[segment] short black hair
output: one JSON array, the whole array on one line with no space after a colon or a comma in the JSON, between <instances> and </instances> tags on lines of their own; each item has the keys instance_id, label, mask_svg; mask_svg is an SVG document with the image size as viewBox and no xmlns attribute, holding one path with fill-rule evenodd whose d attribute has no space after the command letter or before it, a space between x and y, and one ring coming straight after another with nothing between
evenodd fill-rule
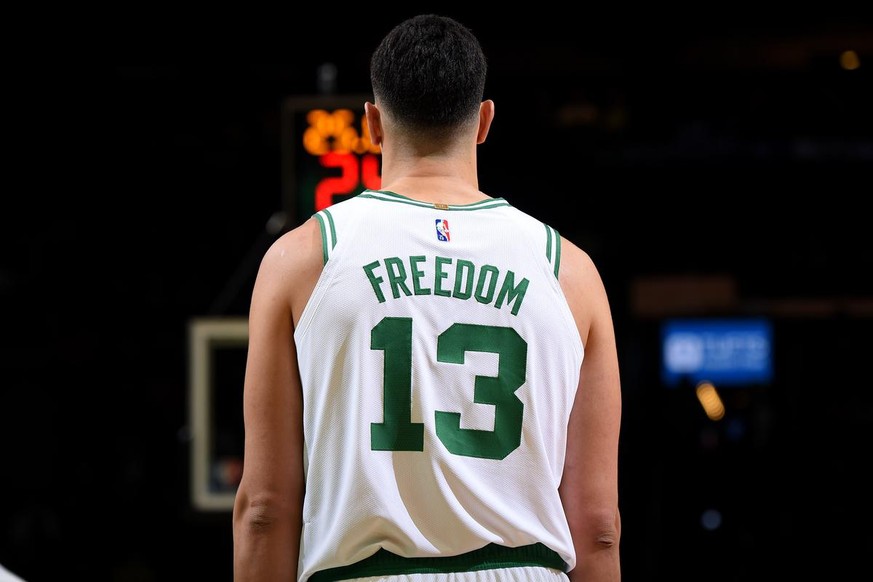
<instances>
[{"instance_id":1,"label":"short black hair","mask_svg":"<svg viewBox=\"0 0 873 582\"><path fill-rule=\"evenodd\" d=\"M385 104L393 118L405 128L428 132L433 136L446 135L469 122L476 116L483 98L487 69L486 59L479 41L469 28L449 17L432 14L422 14L410 18L395 26L383 39L371 57L370 72L374 97Z\"/></svg>"}]
</instances>

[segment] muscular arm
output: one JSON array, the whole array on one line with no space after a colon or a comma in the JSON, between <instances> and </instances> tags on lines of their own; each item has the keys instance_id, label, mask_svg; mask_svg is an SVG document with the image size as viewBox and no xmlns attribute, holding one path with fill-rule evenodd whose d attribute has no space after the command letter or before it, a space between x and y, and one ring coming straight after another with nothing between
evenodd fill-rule
<instances>
[{"instance_id":1,"label":"muscular arm","mask_svg":"<svg viewBox=\"0 0 873 582\"><path fill-rule=\"evenodd\" d=\"M585 348L579 386L569 421L567 453L560 491L572 534L577 559L576 566L568 575L572 581L618 582L620 578L619 542L621 530L618 503L618 446L621 411L620 382L613 324L607 296L599 274L587 254L564 238L560 281L572 308Z\"/></svg>"},{"instance_id":2,"label":"muscular arm","mask_svg":"<svg viewBox=\"0 0 873 582\"><path fill-rule=\"evenodd\" d=\"M245 431L244 470L233 508L233 569L235 582L296 579L301 531L304 490L303 457L302 394L293 335L294 325L310 293L321 267L317 227L311 222L277 240L263 258L253 290L249 316L249 342L244 385L243 414Z\"/></svg>"}]
</instances>

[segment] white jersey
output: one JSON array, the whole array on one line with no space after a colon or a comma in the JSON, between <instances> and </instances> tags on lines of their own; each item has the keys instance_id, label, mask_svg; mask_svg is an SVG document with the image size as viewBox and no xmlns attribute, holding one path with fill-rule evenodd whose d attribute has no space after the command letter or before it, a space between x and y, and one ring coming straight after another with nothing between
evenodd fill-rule
<instances>
[{"instance_id":1,"label":"white jersey","mask_svg":"<svg viewBox=\"0 0 873 582\"><path fill-rule=\"evenodd\" d=\"M303 388L306 485L299 579L328 580L396 572L482 569L482 563L572 569L576 556L558 492L564 464L567 426L580 375L584 347L559 282L560 236L555 230L498 198L462 205L438 205L416 201L390 192L370 190L316 213L323 239L324 268L294 332Z\"/></svg>"}]
</instances>

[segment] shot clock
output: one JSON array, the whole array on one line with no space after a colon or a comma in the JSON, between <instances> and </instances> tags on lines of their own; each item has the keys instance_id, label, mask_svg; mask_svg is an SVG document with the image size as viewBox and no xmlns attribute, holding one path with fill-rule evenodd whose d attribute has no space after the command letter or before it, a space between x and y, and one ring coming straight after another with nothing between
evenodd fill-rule
<instances>
[{"instance_id":1,"label":"shot clock","mask_svg":"<svg viewBox=\"0 0 873 582\"><path fill-rule=\"evenodd\" d=\"M367 189L379 189L381 181L381 156L379 147L371 143L364 115L364 102L372 98L365 96L317 96L313 97L290 97L284 101L282 109L282 183L284 208L292 227L301 224L314 213L338 202L356 195Z\"/></svg>"}]
</instances>

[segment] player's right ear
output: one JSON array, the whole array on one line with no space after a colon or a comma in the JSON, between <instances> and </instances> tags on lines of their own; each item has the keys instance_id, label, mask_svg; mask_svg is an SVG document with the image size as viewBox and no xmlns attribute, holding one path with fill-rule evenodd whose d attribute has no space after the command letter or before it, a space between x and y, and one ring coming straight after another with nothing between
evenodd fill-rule
<instances>
[{"instance_id":1,"label":"player's right ear","mask_svg":"<svg viewBox=\"0 0 873 582\"><path fill-rule=\"evenodd\" d=\"M374 103L367 101L364 105L366 121L371 143L375 145L381 145L383 138L383 133L381 119L381 113Z\"/></svg>"}]
</instances>

